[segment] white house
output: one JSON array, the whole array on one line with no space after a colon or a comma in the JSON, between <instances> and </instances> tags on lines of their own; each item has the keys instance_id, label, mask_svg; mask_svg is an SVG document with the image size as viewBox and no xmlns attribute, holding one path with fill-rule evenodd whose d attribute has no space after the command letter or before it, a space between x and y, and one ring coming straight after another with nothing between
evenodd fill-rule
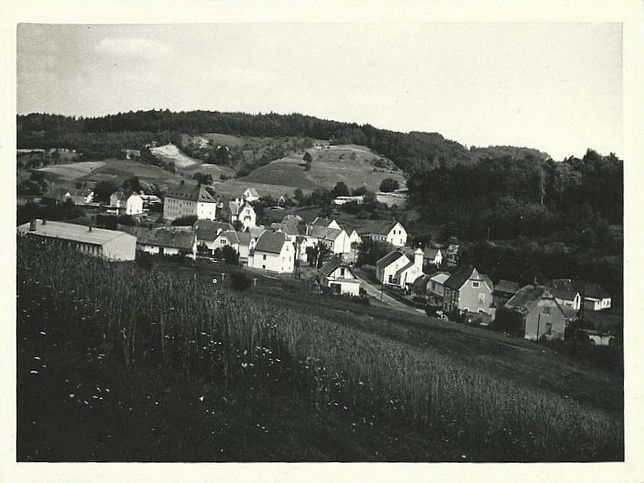
<instances>
[{"instance_id":1,"label":"white house","mask_svg":"<svg viewBox=\"0 0 644 483\"><path fill-rule=\"evenodd\" d=\"M259 200L259 195L256 189L254 188L247 188L242 195L243 200L249 203Z\"/></svg>"},{"instance_id":2,"label":"white house","mask_svg":"<svg viewBox=\"0 0 644 483\"><path fill-rule=\"evenodd\" d=\"M331 289L333 293L340 294L346 294L357 297L360 293L360 282L353 271L350 266L339 257L334 257L321 267L320 272L324 284Z\"/></svg>"},{"instance_id":3,"label":"white house","mask_svg":"<svg viewBox=\"0 0 644 483\"><path fill-rule=\"evenodd\" d=\"M347 203L354 202L358 204L362 204L364 201L364 196L362 195L358 195L354 196L339 196L335 198L331 203L337 206L341 206Z\"/></svg>"},{"instance_id":4,"label":"white house","mask_svg":"<svg viewBox=\"0 0 644 483\"><path fill-rule=\"evenodd\" d=\"M598 311L610 308L612 300L610 294L597 283L578 281L572 281L573 285L583 298L584 304L584 309L587 310Z\"/></svg>"},{"instance_id":5,"label":"white house","mask_svg":"<svg viewBox=\"0 0 644 483\"><path fill-rule=\"evenodd\" d=\"M209 220L197 220L193 225L193 229L196 233L198 246L206 246L211 252L216 248L215 242L221 232L231 230L233 230L232 225L226 222Z\"/></svg>"},{"instance_id":6,"label":"white house","mask_svg":"<svg viewBox=\"0 0 644 483\"><path fill-rule=\"evenodd\" d=\"M438 272L430 277L427 287L428 292L431 297L442 300L444 295L444 285L447 280L450 276L450 274L446 272Z\"/></svg>"},{"instance_id":7,"label":"white house","mask_svg":"<svg viewBox=\"0 0 644 483\"><path fill-rule=\"evenodd\" d=\"M377 241L386 242L396 247L402 247L406 245L407 239L407 233L404 227L400 223L395 221L388 222L373 222L359 229L358 230L358 234L363 240L365 237Z\"/></svg>"},{"instance_id":8,"label":"white house","mask_svg":"<svg viewBox=\"0 0 644 483\"><path fill-rule=\"evenodd\" d=\"M169 191L164 195L164 218L169 221L186 216L195 216L199 219L206 219L215 220L216 214L217 202L203 185L195 187L181 188Z\"/></svg>"},{"instance_id":9,"label":"white house","mask_svg":"<svg viewBox=\"0 0 644 483\"><path fill-rule=\"evenodd\" d=\"M550 282L550 292L556 302L565 307L568 307L574 310L579 310L581 306L581 296L578 290L574 286L570 279L555 279Z\"/></svg>"},{"instance_id":10,"label":"white house","mask_svg":"<svg viewBox=\"0 0 644 483\"><path fill-rule=\"evenodd\" d=\"M291 273L294 271L295 251L293 244L288 241L285 234L281 232L274 232L266 231L260 235L254 248L248 258L248 267L279 273Z\"/></svg>"},{"instance_id":11,"label":"white house","mask_svg":"<svg viewBox=\"0 0 644 483\"><path fill-rule=\"evenodd\" d=\"M197 238L196 233L189 229L164 227L160 228L148 228L137 226L122 226L118 229L136 237L136 245L137 249L150 254L171 256L176 255L185 255L196 260L197 246Z\"/></svg>"},{"instance_id":12,"label":"white house","mask_svg":"<svg viewBox=\"0 0 644 483\"><path fill-rule=\"evenodd\" d=\"M441 250L437 248L428 247L424 251L424 264L431 264L437 267L441 265L443 260L443 256Z\"/></svg>"},{"instance_id":13,"label":"white house","mask_svg":"<svg viewBox=\"0 0 644 483\"><path fill-rule=\"evenodd\" d=\"M326 218L317 217L308 225L311 226L316 226L320 227L337 229L341 229L340 225L334 220L333 220Z\"/></svg>"},{"instance_id":14,"label":"white house","mask_svg":"<svg viewBox=\"0 0 644 483\"><path fill-rule=\"evenodd\" d=\"M110 207L115 208L118 214L123 209L127 215L137 215L143 213L143 199L138 193L126 193L120 190L110 194Z\"/></svg>"},{"instance_id":15,"label":"white house","mask_svg":"<svg viewBox=\"0 0 644 483\"><path fill-rule=\"evenodd\" d=\"M230 223L234 225L238 220L242 225L242 230L246 230L248 228L256 226L256 222L257 216L251 204L245 201L237 199L237 200L229 202L228 207L230 214Z\"/></svg>"},{"instance_id":16,"label":"white house","mask_svg":"<svg viewBox=\"0 0 644 483\"><path fill-rule=\"evenodd\" d=\"M376 276L380 283L384 284L397 286L401 288L405 288L413 283L422 273L423 252L418 248L414 254L414 260L412 261L399 250L393 250L376 262Z\"/></svg>"}]
</instances>

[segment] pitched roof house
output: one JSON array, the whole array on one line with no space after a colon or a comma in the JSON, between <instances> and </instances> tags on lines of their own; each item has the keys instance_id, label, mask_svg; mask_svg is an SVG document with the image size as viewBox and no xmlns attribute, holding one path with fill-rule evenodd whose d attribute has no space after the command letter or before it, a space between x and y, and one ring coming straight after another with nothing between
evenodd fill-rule
<instances>
[{"instance_id":1,"label":"pitched roof house","mask_svg":"<svg viewBox=\"0 0 644 483\"><path fill-rule=\"evenodd\" d=\"M575 310L579 310L581 306L581 296L570 279L555 279L550 281L549 285L551 293L557 301L558 303L571 308Z\"/></svg>"},{"instance_id":2,"label":"pitched roof house","mask_svg":"<svg viewBox=\"0 0 644 483\"><path fill-rule=\"evenodd\" d=\"M276 232L264 231L258 238L254 248L251 252L248 259L248 267L280 273L291 273L294 271L295 251L293 244L287 240L286 234L280 232Z\"/></svg>"},{"instance_id":3,"label":"pitched roof house","mask_svg":"<svg viewBox=\"0 0 644 483\"><path fill-rule=\"evenodd\" d=\"M165 255L169 256L174 255L187 255L194 259L196 258L197 248L197 236L192 230L183 228L171 228L167 227L157 228L149 228L137 226L120 226L119 230L132 234L136 237L136 244L138 249L147 253Z\"/></svg>"},{"instance_id":4,"label":"pitched roof house","mask_svg":"<svg viewBox=\"0 0 644 483\"><path fill-rule=\"evenodd\" d=\"M215 241L222 231L233 230L232 224L226 222L210 220L196 220L193 225L193 229L196 233L198 245L205 245L208 249L213 250L216 248Z\"/></svg>"},{"instance_id":5,"label":"pitched roof house","mask_svg":"<svg viewBox=\"0 0 644 483\"><path fill-rule=\"evenodd\" d=\"M228 209L230 216L229 222L234 225L238 220L242 225L242 230L252 227L256 227L257 214L251 204L243 200L235 200L228 203Z\"/></svg>"},{"instance_id":6,"label":"pitched roof house","mask_svg":"<svg viewBox=\"0 0 644 483\"><path fill-rule=\"evenodd\" d=\"M110 207L116 209L117 215L122 209L128 215L135 215L143 213L143 199L137 192L126 192L122 190L118 190L110 195Z\"/></svg>"},{"instance_id":7,"label":"pitched roof house","mask_svg":"<svg viewBox=\"0 0 644 483\"><path fill-rule=\"evenodd\" d=\"M366 237L376 241L386 242L396 247L402 247L406 244L407 238L407 233L404 227L397 221L372 221L357 230L358 235L362 238Z\"/></svg>"},{"instance_id":8,"label":"pitched roof house","mask_svg":"<svg viewBox=\"0 0 644 483\"><path fill-rule=\"evenodd\" d=\"M555 339L564 339L566 330L571 320L575 319L575 310L559 303L552 293L551 289L542 285L528 285L518 290L516 294L504 305L503 310L513 313L519 320L519 329L524 338L532 340L539 340L543 338L550 340Z\"/></svg>"},{"instance_id":9,"label":"pitched roof house","mask_svg":"<svg viewBox=\"0 0 644 483\"><path fill-rule=\"evenodd\" d=\"M242 195L242 198L246 201L250 203L259 200L259 195L256 189L254 188L247 188Z\"/></svg>"},{"instance_id":10,"label":"pitched roof house","mask_svg":"<svg viewBox=\"0 0 644 483\"><path fill-rule=\"evenodd\" d=\"M493 301L492 294L494 287L490 278L484 274L480 274L473 266L460 266L444 281L443 310L448 313L453 313L460 314L468 312L475 313L482 313L494 317L495 310L493 306Z\"/></svg>"},{"instance_id":11,"label":"pitched roof house","mask_svg":"<svg viewBox=\"0 0 644 483\"><path fill-rule=\"evenodd\" d=\"M354 296L358 296L360 292L360 282L350 266L338 256L334 256L319 269L324 284L330 288L334 293L341 294L346 294Z\"/></svg>"},{"instance_id":12,"label":"pitched roof house","mask_svg":"<svg viewBox=\"0 0 644 483\"><path fill-rule=\"evenodd\" d=\"M382 284L397 286L402 289L406 289L412 286L416 279L422 275L422 250L417 249L414 255L413 261L411 260L400 251L396 250L391 251L376 262L376 275L378 280Z\"/></svg>"},{"instance_id":13,"label":"pitched roof house","mask_svg":"<svg viewBox=\"0 0 644 483\"><path fill-rule=\"evenodd\" d=\"M607 309L611 307L611 295L597 283L580 281L573 281L572 284L583 297L584 305L584 309L587 310L597 311Z\"/></svg>"},{"instance_id":14,"label":"pitched roof house","mask_svg":"<svg viewBox=\"0 0 644 483\"><path fill-rule=\"evenodd\" d=\"M195 186L186 186L170 190L165 194L164 199L163 213L166 220L172 220L187 216L195 216L199 219L207 219L214 220L216 216L217 201L204 185Z\"/></svg>"},{"instance_id":15,"label":"pitched roof house","mask_svg":"<svg viewBox=\"0 0 644 483\"><path fill-rule=\"evenodd\" d=\"M516 294L520 287L518 283L511 281L501 279L495 286L493 296L495 308L499 308L505 305L506 302Z\"/></svg>"}]
</instances>

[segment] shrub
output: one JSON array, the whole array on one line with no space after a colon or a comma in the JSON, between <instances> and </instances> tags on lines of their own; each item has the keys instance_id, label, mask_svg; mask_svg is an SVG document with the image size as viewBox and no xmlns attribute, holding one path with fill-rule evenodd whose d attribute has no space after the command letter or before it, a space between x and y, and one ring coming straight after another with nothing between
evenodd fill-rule
<instances>
[{"instance_id":1,"label":"shrub","mask_svg":"<svg viewBox=\"0 0 644 483\"><path fill-rule=\"evenodd\" d=\"M192 226L195 222L197 220L197 216L195 215L190 215L186 216L177 218L170 223L174 226Z\"/></svg>"},{"instance_id":2,"label":"shrub","mask_svg":"<svg viewBox=\"0 0 644 483\"><path fill-rule=\"evenodd\" d=\"M249 276L243 272L239 271L230 273L230 285L233 290L240 291L244 291L248 289L251 285L251 280Z\"/></svg>"}]
</instances>

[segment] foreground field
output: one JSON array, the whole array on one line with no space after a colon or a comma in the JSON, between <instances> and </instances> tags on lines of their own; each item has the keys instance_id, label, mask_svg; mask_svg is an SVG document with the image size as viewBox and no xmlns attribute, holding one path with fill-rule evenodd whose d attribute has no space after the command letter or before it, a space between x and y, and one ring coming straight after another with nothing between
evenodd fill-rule
<instances>
[{"instance_id":1,"label":"foreground field","mask_svg":"<svg viewBox=\"0 0 644 483\"><path fill-rule=\"evenodd\" d=\"M416 333L410 331L409 321L374 317L367 306L354 313L338 308L325 310L309 301L289 302L287 296L274 303L274 287L241 297L202 281L157 270L146 271L131 264L115 265L56 249L31 240L18 240L18 459L22 461L101 460L323 461L327 460L490 461L581 461L623 459L623 424L619 394L620 380L551 353L552 361L537 351L511 346L506 352L499 340L478 341L443 327L417 324ZM565 388L566 381L556 382L567 370L575 370L588 388L613 388L612 400L584 397ZM508 374L525 370L534 365L527 377ZM540 366L543 385L533 383ZM488 355L483 362L471 354Z\"/></svg>"}]
</instances>

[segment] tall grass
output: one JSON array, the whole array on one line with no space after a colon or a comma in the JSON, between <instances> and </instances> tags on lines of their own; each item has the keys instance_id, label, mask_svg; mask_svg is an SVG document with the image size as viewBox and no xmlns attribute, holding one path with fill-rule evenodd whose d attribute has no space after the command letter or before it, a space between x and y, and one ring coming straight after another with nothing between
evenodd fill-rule
<instances>
[{"instance_id":1,"label":"tall grass","mask_svg":"<svg viewBox=\"0 0 644 483\"><path fill-rule=\"evenodd\" d=\"M623 458L623 421L613 415L556 394L493 376L439 351L424 349L338 324L326 318L282 308L277 304L231 296L227 291L196 280L185 280L166 273L144 271L132 264L113 264L29 239L18 239L18 310L27 311L36 300L41 310L39 325L59 351L70 345L91 345L94 353L127 366L153 362L190 377L196 373L220 384L240 384L251 380L269 390L278 390L280 383L294 384L315 410L334 406L347 407L362 425L381 419L404 426L419 434L428 434L475 449L481 459L516 461L563 461L618 460Z\"/></svg>"}]
</instances>

